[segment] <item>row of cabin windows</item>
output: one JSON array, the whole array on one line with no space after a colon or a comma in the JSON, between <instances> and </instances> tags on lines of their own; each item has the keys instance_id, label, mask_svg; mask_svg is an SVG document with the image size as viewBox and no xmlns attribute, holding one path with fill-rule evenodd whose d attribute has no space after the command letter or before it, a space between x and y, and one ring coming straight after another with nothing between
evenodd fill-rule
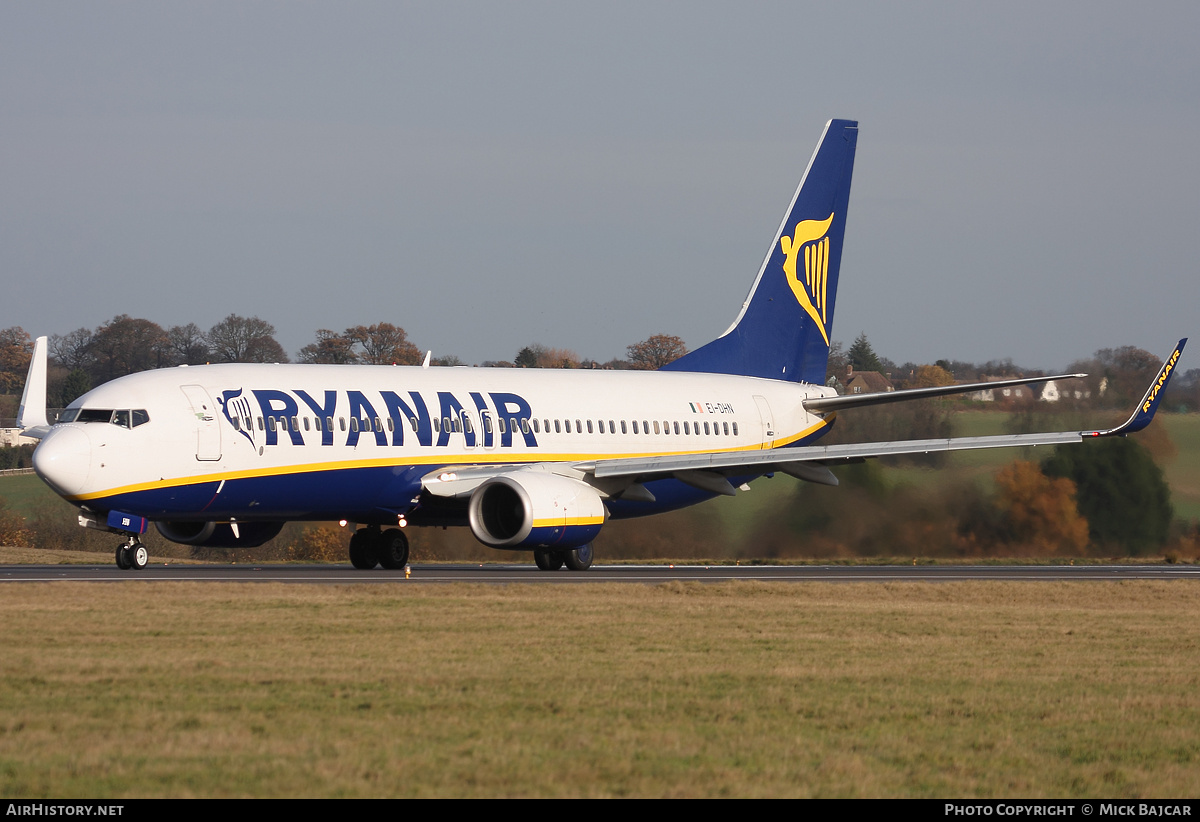
<instances>
[{"instance_id":1,"label":"row of cabin windows","mask_svg":"<svg viewBox=\"0 0 1200 822\"><path fill-rule=\"evenodd\" d=\"M574 420L547 419L543 420L511 417L499 417L496 422L499 433L515 432L519 429L523 433L550 433L552 424L555 433L595 433L617 433L618 422L614 420ZM620 420L619 425L621 434L628 434L631 426L633 434L671 434L680 435L739 436L738 422L661 421L633 420L630 427L626 420ZM275 430L312 431L309 417L266 417L257 417L257 430ZM433 432L475 433L470 417L464 416L432 418ZM390 417L385 420L376 418L349 418L349 430L368 432L394 431L394 419ZM311 418L316 431L335 431L333 417L322 418ZM234 428L252 430L254 426L251 417L234 418ZM486 415L482 417L485 434L493 434L492 419ZM419 422L416 417L409 417L409 423L414 433L419 431ZM347 430L347 418L338 417L338 426L342 432Z\"/></svg>"}]
</instances>

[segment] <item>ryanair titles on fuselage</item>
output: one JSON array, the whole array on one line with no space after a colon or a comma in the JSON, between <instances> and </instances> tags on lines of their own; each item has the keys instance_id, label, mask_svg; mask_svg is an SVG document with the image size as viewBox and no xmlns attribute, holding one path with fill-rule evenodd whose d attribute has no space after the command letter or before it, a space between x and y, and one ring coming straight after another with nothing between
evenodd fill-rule
<instances>
[{"instance_id":1,"label":"ryanair titles on fuselage","mask_svg":"<svg viewBox=\"0 0 1200 822\"><path fill-rule=\"evenodd\" d=\"M407 435L423 446L449 446L451 434L462 434L467 446L512 447L514 436L529 449L538 447L536 435L528 422L533 415L528 400L512 392L469 392L466 403L452 392L438 391L436 402L428 402L420 392L327 390L311 393L305 390L251 389L247 392L240 388L222 391L218 401L228 422L253 445L275 446L282 441L304 446L306 433L310 438L319 435L321 446L334 446L336 437L344 446L355 447L361 438L373 438L378 446L403 446ZM305 430L309 414L317 419L312 430ZM476 422L467 411L476 412Z\"/></svg>"}]
</instances>

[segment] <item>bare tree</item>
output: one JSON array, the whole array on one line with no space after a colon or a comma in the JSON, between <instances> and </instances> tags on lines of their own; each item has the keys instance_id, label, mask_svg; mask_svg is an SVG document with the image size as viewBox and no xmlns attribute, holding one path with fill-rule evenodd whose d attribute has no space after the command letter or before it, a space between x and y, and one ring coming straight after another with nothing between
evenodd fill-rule
<instances>
[{"instance_id":1,"label":"bare tree","mask_svg":"<svg viewBox=\"0 0 1200 822\"><path fill-rule=\"evenodd\" d=\"M182 364L197 365L206 363L210 358L210 351L204 332L194 323L190 323L180 326L172 326L167 331L167 347L171 360L170 365L178 365Z\"/></svg>"},{"instance_id":2,"label":"bare tree","mask_svg":"<svg viewBox=\"0 0 1200 822\"><path fill-rule=\"evenodd\" d=\"M91 352L92 332L88 329L82 327L65 335L52 335L49 340L49 351L59 365L68 370L88 370L92 361Z\"/></svg>"},{"instance_id":3,"label":"bare tree","mask_svg":"<svg viewBox=\"0 0 1200 822\"><path fill-rule=\"evenodd\" d=\"M676 336L670 335L656 334L646 340L627 346L627 355L632 369L643 370L655 370L677 359L687 353L687 349L682 339Z\"/></svg>"},{"instance_id":4,"label":"bare tree","mask_svg":"<svg viewBox=\"0 0 1200 822\"><path fill-rule=\"evenodd\" d=\"M275 327L258 317L245 318L235 314L231 314L210 329L207 338L214 360L220 362L288 362L287 355L274 337Z\"/></svg>"}]
</instances>

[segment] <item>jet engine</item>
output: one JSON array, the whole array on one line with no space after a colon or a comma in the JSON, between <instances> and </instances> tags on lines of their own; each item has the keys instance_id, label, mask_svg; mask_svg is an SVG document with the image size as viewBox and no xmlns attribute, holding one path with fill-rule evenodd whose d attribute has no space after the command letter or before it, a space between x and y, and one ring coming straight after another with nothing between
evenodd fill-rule
<instances>
[{"instance_id":1,"label":"jet engine","mask_svg":"<svg viewBox=\"0 0 1200 822\"><path fill-rule=\"evenodd\" d=\"M594 488L579 481L558 475L526 470L521 470L488 479L472 493L468 508L469 523L475 538L492 548L519 549L542 548L571 549L590 543L601 529L607 514L600 495Z\"/></svg>"},{"instance_id":2,"label":"jet engine","mask_svg":"<svg viewBox=\"0 0 1200 822\"><path fill-rule=\"evenodd\" d=\"M235 536L231 525L227 523L205 522L156 522L155 526L162 536L171 541L187 545L209 547L237 547L248 548L257 547L276 536L282 529L284 522L237 522L238 535Z\"/></svg>"}]
</instances>

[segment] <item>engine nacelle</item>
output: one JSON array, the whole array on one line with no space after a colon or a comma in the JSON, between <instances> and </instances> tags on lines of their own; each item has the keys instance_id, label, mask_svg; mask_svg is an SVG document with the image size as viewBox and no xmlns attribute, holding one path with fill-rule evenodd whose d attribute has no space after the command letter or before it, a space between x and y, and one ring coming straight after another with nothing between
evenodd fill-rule
<instances>
[{"instance_id":1,"label":"engine nacelle","mask_svg":"<svg viewBox=\"0 0 1200 822\"><path fill-rule=\"evenodd\" d=\"M472 532L479 541L493 548L512 549L548 548L571 549L589 543L599 533L607 514L600 495L594 488L579 481L557 475L527 470L520 470L486 480L472 493L467 513Z\"/></svg>"},{"instance_id":2,"label":"engine nacelle","mask_svg":"<svg viewBox=\"0 0 1200 822\"><path fill-rule=\"evenodd\" d=\"M210 522L156 522L155 527L167 539L180 544L208 547L227 547L250 548L257 547L276 536L282 530L284 522L241 522L237 524L239 535L235 537L231 524Z\"/></svg>"}]
</instances>

